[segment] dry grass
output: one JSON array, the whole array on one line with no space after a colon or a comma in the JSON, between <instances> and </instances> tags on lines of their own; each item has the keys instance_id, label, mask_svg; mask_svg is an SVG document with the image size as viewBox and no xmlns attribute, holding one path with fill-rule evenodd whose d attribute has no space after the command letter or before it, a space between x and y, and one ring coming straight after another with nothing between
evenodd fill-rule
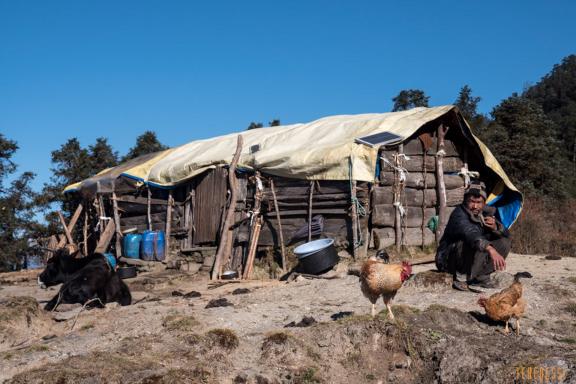
<instances>
[{"instance_id":1,"label":"dry grass","mask_svg":"<svg viewBox=\"0 0 576 384\"><path fill-rule=\"evenodd\" d=\"M218 329L213 329L207 332L206 335L207 339L214 345L217 345L223 348L228 349L236 349L239 345L239 339L235 332L231 329L217 328Z\"/></svg>"},{"instance_id":2,"label":"dry grass","mask_svg":"<svg viewBox=\"0 0 576 384\"><path fill-rule=\"evenodd\" d=\"M173 314L175 315L169 315L164 318L162 324L168 331L176 331L189 332L194 330L200 323L192 316Z\"/></svg>"},{"instance_id":3,"label":"dry grass","mask_svg":"<svg viewBox=\"0 0 576 384\"><path fill-rule=\"evenodd\" d=\"M540 198L526 198L522 212L519 219L512 229L512 250L515 252L529 254L540 254L545 253L564 256L576 256L576 238L572 237L576 230L576 219L570 213L576 209L576 200L551 201Z\"/></svg>"},{"instance_id":4,"label":"dry grass","mask_svg":"<svg viewBox=\"0 0 576 384\"><path fill-rule=\"evenodd\" d=\"M576 302L570 302L572 303L568 303L563 309L571 315L576 317Z\"/></svg>"}]
</instances>

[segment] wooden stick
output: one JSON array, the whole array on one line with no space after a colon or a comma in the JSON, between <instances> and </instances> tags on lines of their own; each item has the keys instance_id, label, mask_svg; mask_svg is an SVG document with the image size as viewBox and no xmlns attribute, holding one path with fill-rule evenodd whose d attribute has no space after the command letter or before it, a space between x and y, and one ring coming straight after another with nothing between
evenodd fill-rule
<instances>
[{"instance_id":1,"label":"wooden stick","mask_svg":"<svg viewBox=\"0 0 576 384\"><path fill-rule=\"evenodd\" d=\"M402 229L401 227L402 219L400 210L401 198L400 171L397 169L395 169L394 194L395 216L395 241L396 251L400 251L402 243ZM400 144L396 153L395 160L395 167L402 167L401 155L403 152L403 144Z\"/></svg>"},{"instance_id":2,"label":"wooden stick","mask_svg":"<svg viewBox=\"0 0 576 384\"><path fill-rule=\"evenodd\" d=\"M80 216L83 209L83 205L79 204L75 211L75 212L72 217L71 220L67 226L67 229L71 235L77 222ZM60 248L64 246L66 242L65 240L58 244L58 248Z\"/></svg>"},{"instance_id":3,"label":"wooden stick","mask_svg":"<svg viewBox=\"0 0 576 384\"><path fill-rule=\"evenodd\" d=\"M422 203L422 214L421 233L422 237L421 244L421 248L424 249L425 245L425 236L424 232L426 223L425 222L426 196L427 186L427 179L426 175L427 171L426 165L427 153L424 142L422 142L423 151L422 170L422 177L424 183L422 193L423 198Z\"/></svg>"},{"instance_id":4,"label":"wooden stick","mask_svg":"<svg viewBox=\"0 0 576 384\"><path fill-rule=\"evenodd\" d=\"M188 229L189 243L189 247L192 247L194 245L195 225L195 201L196 195L195 190L195 186L194 186L190 193L190 226Z\"/></svg>"},{"instance_id":5,"label":"wooden stick","mask_svg":"<svg viewBox=\"0 0 576 384\"><path fill-rule=\"evenodd\" d=\"M310 242L312 238L312 210L314 186L314 181L311 181L310 184L309 198L308 211L308 242Z\"/></svg>"},{"instance_id":6,"label":"wooden stick","mask_svg":"<svg viewBox=\"0 0 576 384\"><path fill-rule=\"evenodd\" d=\"M67 240L69 244L74 245L74 241L73 241L72 237L61 211L57 211L60 221L64 229L64 230L66 237Z\"/></svg>"},{"instance_id":7,"label":"wooden stick","mask_svg":"<svg viewBox=\"0 0 576 384\"><path fill-rule=\"evenodd\" d=\"M147 218L148 230L151 231L152 229L151 209L151 198L152 194L151 190L149 186L147 186Z\"/></svg>"},{"instance_id":8,"label":"wooden stick","mask_svg":"<svg viewBox=\"0 0 576 384\"><path fill-rule=\"evenodd\" d=\"M352 231L352 254L355 259L357 258L358 230L357 226L358 222L357 218L358 218L356 203L357 198L356 194L357 184L355 180L352 180L351 191L351 209Z\"/></svg>"},{"instance_id":9,"label":"wooden stick","mask_svg":"<svg viewBox=\"0 0 576 384\"><path fill-rule=\"evenodd\" d=\"M445 154L444 147L444 139L449 127L444 128L443 124L439 124L437 131L437 143L436 166L436 183L438 207L438 224L435 235L436 235L436 243L438 244L443 234L446 220L446 190L444 181L443 162L443 158Z\"/></svg>"},{"instance_id":10,"label":"wooden stick","mask_svg":"<svg viewBox=\"0 0 576 384\"><path fill-rule=\"evenodd\" d=\"M253 267L256 252L258 244L259 237L261 230L261 217L256 218L252 237L251 236L250 246L247 259L247 267L244 275L244 279L249 279L252 277Z\"/></svg>"},{"instance_id":11,"label":"wooden stick","mask_svg":"<svg viewBox=\"0 0 576 384\"><path fill-rule=\"evenodd\" d=\"M270 185L274 203L278 225L279 233L279 238L281 249L282 266L282 270L284 273L287 271L286 258L284 238L283 234L281 218L278 206L274 185L274 180L270 178Z\"/></svg>"},{"instance_id":12,"label":"wooden stick","mask_svg":"<svg viewBox=\"0 0 576 384\"><path fill-rule=\"evenodd\" d=\"M223 265L228 262L229 257L232 250L233 240L233 228L231 228L234 222L234 218L236 206L237 185L238 183L236 177L235 172L240 156L243 144L243 137L238 134L236 151L232 159L228 173L228 177L230 193L230 201L228 209L226 213L217 253L216 254L213 268L211 278L213 280L219 279L221 274Z\"/></svg>"},{"instance_id":13,"label":"wooden stick","mask_svg":"<svg viewBox=\"0 0 576 384\"><path fill-rule=\"evenodd\" d=\"M83 250L84 256L88 256L88 243L87 245L88 237L88 221L89 211L87 208L84 213L84 217L83 234Z\"/></svg>"},{"instance_id":14,"label":"wooden stick","mask_svg":"<svg viewBox=\"0 0 576 384\"><path fill-rule=\"evenodd\" d=\"M166 234L164 255L167 262L169 261L170 251L170 244L172 217L173 191L169 189L168 196L168 202L166 216L166 225L165 230Z\"/></svg>"},{"instance_id":15,"label":"wooden stick","mask_svg":"<svg viewBox=\"0 0 576 384\"><path fill-rule=\"evenodd\" d=\"M187 232L185 238L183 238L180 244L180 249L190 247L189 241L190 239L190 225L191 227L190 218L190 190L191 186L187 184L186 189L186 196L187 196L184 207L184 228L185 226Z\"/></svg>"},{"instance_id":16,"label":"wooden stick","mask_svg":"<svg viewBox=\"0 0 576 384\"><path fill-rule=\"evenodd\" d=\"M113 209L115 225L116 239L115 243L116 253L116 258L120 258L122 254L122 249L121 244L122 236L119 212L118 207L117 198L115 192L112 193Z\"/></svg>"},{"instance_id":17,"label":"wooden stick","mask_svg":"<svg viewBox=\"0 0 576 384\"><path fill-rule=\"evenodd\" d=\"M262 222L261 221L261 214L260 214L262 195L263 197L263 191L261 188L260 176L260 172L256 171L255 175L256 181L256 190L254 198L253 220L252 225L249 246L248 254L243 279L248 279L252 276L253 265L258 244Z\"/></svg>"},{"instance_id":18,"label":"wooden stick","mask_svg":"<svg viewBox=\"0 0 576 384\"><path fill-rule=\"evenodd\" d=\"M95 253L105 253L111 240L115 232L115 225L113 220L108 220L108 224L107 224L105 229L101 236L97 246L95 250Z\"/></svg>"}]
</instances>

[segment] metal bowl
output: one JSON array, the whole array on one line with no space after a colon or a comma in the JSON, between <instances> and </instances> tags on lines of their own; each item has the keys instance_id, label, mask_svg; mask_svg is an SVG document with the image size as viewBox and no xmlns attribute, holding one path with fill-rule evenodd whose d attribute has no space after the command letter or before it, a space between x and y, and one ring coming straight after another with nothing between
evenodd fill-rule
<instances>
[{"instance_id":1,"label":"metal bowl","mask_svg":"<svg viewBox=\"0 0 576 384\"><path fill-rule=\"evenodd\" d=\"M233 270L227 270L222 273L220 277L224 280L230 280L238 278L238 272Z\"/></svg>"}]
</instances>

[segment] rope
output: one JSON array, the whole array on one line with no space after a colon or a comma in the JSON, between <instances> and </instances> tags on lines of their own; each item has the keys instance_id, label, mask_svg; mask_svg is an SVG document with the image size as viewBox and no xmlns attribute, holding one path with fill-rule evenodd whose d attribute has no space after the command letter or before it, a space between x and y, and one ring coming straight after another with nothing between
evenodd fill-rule
<instances>
[{"instance_id":1,"label":"rope","mask_svg":"<svg viewBox=\"0 0 576 384\"><path fill-rule=\"evenodd\" d=\"M466 188L470 185L471 177L474 178L479 178L479 172L475 171L469 171L467 167L462 167L458 174L460 176L464 177L465 184L465 188Z\"/></svg>"}]
</instances>

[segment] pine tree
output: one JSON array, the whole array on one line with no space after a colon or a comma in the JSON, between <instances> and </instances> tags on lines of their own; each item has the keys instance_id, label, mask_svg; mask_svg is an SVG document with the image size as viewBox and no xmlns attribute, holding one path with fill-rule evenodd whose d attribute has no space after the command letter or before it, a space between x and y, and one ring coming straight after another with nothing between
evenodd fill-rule
<instances>
[{"instance_id":1,"label":"pine tree","mask_svg":"<svg viewBox=\"0 0 576 384\"><path fill-rule=\"evenodd\" d=\"M151 131L145 131L143 134L137 137L135 146L131 148L127 154L122 158L122 162L147 154L156 152L168 149L168 147L162 144L158 139L155 132Z\"/></svg>"},{"instance_id":2,"label":"pine tree","mask_svg":"<svg viewBox=\"0 0 576 384\"><path fill-rule=\"evenodd\" d=\"M523 192L529 195L538 195L554 197L565 197L567 193L566 179L567 163L561 152L561 146L557 138L557 125L546 116L540 105L524 97L515 94L509 98L501 102L492 112L493 121L480 136L492 151L515 184Z\"/></svg>"},{"instance_id":3,"label":"pine tree","mask_svg":"<svg viewBox=\"0 0 576 384\"><path fill-rule=\"evenodd\" d=\"M399 111L403 111L411 109L417 107L429 107L428 103L430 97L426 95L424 91L417 89L401 90L398 95L392 99L394 105L392 111L394 112Z\"/></svg>"},{"instance_id":4,"label":"pine tree","mask_svg":"<svg viewBox=\"0 0 576 384\"><path fill-rule=\"evenodd\" d=\"M254 122L251 122L247 128L246 129L246 130L250 130L260 128L264 127L263 126L263 124L259 122L258 123Z\"/></svg>"},{"instance_id":5,"label":"pine tree","mask_svg":"<svg viewBox=\"0 0 576 384\"><path fill-rule=\"evenodd\" d=\"M472 96L472 89L468 85L464 85L460 90L457 98L454 103L459 109L462 114L474 130L476 133L482 130L487 122L487 119L483 115L478 113L477 108L478 108L478 104L482 99L479 97Z\"/></svg>"},{"instance_id":6,"label":"pine tree","mask_svg":"<svg viewBox=\"0 0 576 384\"><path fill-rule=\"evenodd\" d=\"M18 266L28 247L27 240L33 233L38 224L34 220L34 199L35 195L30 186L34 176L31 172L25 172L13 180L9 186L5 186L6 178L16 171L16 166L11 159L18 148L17 143L0 135L0 250L0 271L5 271L13 269Z\"/></svg>"}]
</instances>

